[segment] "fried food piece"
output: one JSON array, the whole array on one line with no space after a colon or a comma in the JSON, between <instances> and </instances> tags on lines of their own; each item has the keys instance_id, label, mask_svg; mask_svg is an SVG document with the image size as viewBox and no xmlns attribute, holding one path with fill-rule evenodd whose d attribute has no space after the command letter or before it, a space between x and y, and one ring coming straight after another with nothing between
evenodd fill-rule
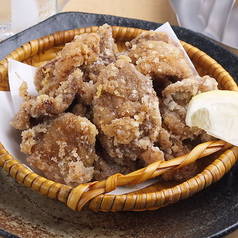
<instances>
[{"instance_id":1,"label":"fried food piece","mask_svg":"<svg viewBox=\"0 0 238 238\"><path fill-rule=\"evenodd\" d=\"M77 96L78 102L83 104L87 106L91 104L96 90L94 86L100 73L105 67L111 63L116 61L116 56L118 52L117 46L114 39L112 35L112 27L107 24L103 24L105 25L100 26L97 31L96 34L98 34L100 40L99 41L99 54L97 60L88 64L86 64L84 68L82 66L81 69L84 73L78 92Z\"/></svg>"},{"instance_id":2,"label":"fried food piece","mask_svg":"<svg viewBox=\"0 0 238 238\"><path fill-rule=\"evenodd\" d=\"M94 118L93 120L99 131L99 139L102 145L110 156L119 164L124 164L124 160L129 159L134 160L141 158L149 163L156 161L163 158L163 153L157 148L153 146L153 142L156 141L161 125L161 119L158 99L152 85L152 81L137 71L135 67L130 63L130 59L125 56L120 56L116 63L111 64L101 72L96 83L97 91L96 95L93 101L93 110Z\"/></svg>"},{"instance_id":3,"label":"fried food piece","mask_svg":"<svg viewBox=\"0 0 238 238\"><path fill-rule=\"evenodd\" d=\"M177 46L177 44L170 38L166 32L161 32L149 31L145 31L140 34L135 38L129 42L126 42L126 45L128 49L130 49L135 45L139 44L145 41L162 41L169 44L174 44L172 45Z\"/></svg>"},{"instance_id":4,"label":"fried food piece","mask_svg":"<svg viewBox=\"0 0 238 238\"><path fill-rule=\"evenodd\" d=\"M160 104L160 108L162 115L163 119L163 123L170 132L175 135L180 137L181 140L188 139L194 140L198 136L205 132L197 127L190 127L186 126L185 120L187 109L188 104L192 97L203 92L214 90L217 90L217 83L215 79L208 76L201 77L197 76L196 77L188 78L170 85L166 87L162 94L162 103Z\"/></svg>"},{"instance_id":5,"label":"fried food piece","mask_svg":"<svg viewBox=\"0 0 238 238\"><path fill-rule=\"evenodd\" d=\"M57 115L65 111L70 105L75 97L78 90L80 80L82 76L80 69L74 71L71 75L68 76L67 80L60 82L55 82L45 86L45 87L40 90L40 94L37 96L32 96L27 93L27 86L25 82L20 89L20 95L24 96L24 100L21 105L20 110L15 115L11 123L15 128L21 130L28 129L31 127L30 118L37 118L43 115Z\"/></svg>"},{"instance_id":6,"label":"fried food piece","mask_svg":"<svg viewBox=\"0 0 238 238\"><path fill-rule=\"evenodd\" d=\"M111 63L115 62L116 60L117 55L118 51L117 46L114 39L112 35L112 27L107 24L103 24L105 25L100 26L96 32L100 38L99 45L100 52L99 55L98 59L94 62L86 67L85 74L88 78L94 82L96 82L99 74L103 68L104 68Z\"/></svg>"},{"instance_id":7,"label":"fried food piece","mask_svg":"<svg viewBox=\"0 0 238 238\"><path fill-rule=\"evenodd\" d=\"M193 146L193 142L192 144L191 141L183 141L179 139L181 138L168 132L166 129L162 128L160 131L159 140L158 138L160 150L161 149L164 153L166 161L167 160L173 159L188 153L192 150ZM167 172L162 175L163 179L167 181L173 179L179 181L184 181L192 177L196 174L197 170L197 164L195 161L194 163L184 166L176 170L174 170Z\"/></svg>"},{"instance_id":8,"label":"fried food piece","mask_svg":"<svg viewBox=\"0 0 238 238\"><path fill-rule=\"evenodd\" d=\"M75 186L81 183L86 183L92 179L94 171L93 164L97 156L95 152L95 143L97 131L96 127L91 122L85 118L68 113L63 113L54 119L50 119L41 124L39 124L30 129L23 131L22 135L21 152L28 154L27 160L31 166L43 172L46 178L71 186Z\"/></svg>"},{"instance_id":9,"label":"fried food piece","mask_svg":"<svg viewBox=\"0 0 238 238\"><path fill-rule=\"evenodd\" d=\"M70 111L72 113L78 116L85 117L90 120L91 120L92 116L91 114L92 114L90 110L81 104L79 103L77 103L77 105L76 103Z\"/></svg>"},{"instance_id":10,"label":"fried food piece","mask_svg":"<svg viewBox=\"0 0 238 238\"><path fill-rule=\"evenodd\" d=\"M38 68L35 79L35 85L40 95L33 97L27 93L27 86L23 83L20 93L24 100L20 111L16 114L12 123L17 129L25 130L22 134L23 140L21 146L22 152L29 154L27 160L30 165L42 171L47 178L68 185L73 186L93 180L102 180L116 173L126 174L159 160L169 160L188 153L196 143L203 139L208 139L205 132L197 128L190 128L186 126L185 121L186 111L188 103L194 95L205 91L217 89L216 81L207 76L202 78L195 76L184 54L179 47L165 32L145 32L126 44L128 49L122 53L118 53L117 47L112 36L112 29L109 25L105 24L94 33L87 33L77 36L60 51L55 59ZM163 175L164 180L175 179L181 181L188 179L196 174L197 166L196 162L177 170L168 172ZM99 130L98 140L95 139ZM33 118L38 119L33 122ZM93 121L93 125L89 120Z\"/></svg>"},{"instance_id":11,"label":"fried food piece","mask_svg":"<svg viewBox=\"0 0 238 238\"><path fill-rule=\"evenodd\" d=\"M15 116L11 124L17 129L21 130L30 128L30 117L36 118L42 115L57 115L65 111L70 105L78 92L81 83L83 82L82 77L83 73L79 68L94 62L98 59L100 51L99 42L100 38L98 34L94 33L90 34L86 33L75 37L73 41L66 44L58 54L56 58L37 69L34 81L36 88L40 95L35 97L28 95L24 96L24 101L19 112ZM89 92L89 87L87 87L87 88Z\"/></svg>"},{"instance_id":12,"label":"fried food piece","mask_svg":"<svg viewBox=\"0 0 238 238\"><path fill-rule=\"evenodd\" d=\"M84 101L91 103L92 97L93 92L94 94L94 86L90 83L85 83L83 78L84 74L83 70L84 70L86 66L90 65L97 61L100 55L100 36L96 33L84 33L84 34L76 36L72 42L66 44L62 50L58 53L57 57L43 66L38 68L36 73L35 82L36 88L39 92L39 94L48 94L46 88L47 88L49 92L55 89L55 84L60 84L64 81L68 80L69 76L77 70L78 71L80 69L82 75L77 82L78 86L74 94L74 97L78 95L80 89L80 94L84 97Z\"/></svg>"},{"instance_id":13,"label":"fried food piece","mask_svg":"<svg viewBox=\"0 0 238 238\"><path fill-rule=\"evenodd\" d=\"M149 31L144 33L143 33L129 43L127 43L129 54L128 56L132 59L133 64L135 64L137 69L143 74L151 77L162 78L171 76L179 80L193 76L195 75L189 63L182 50L170 39L166 33L162 32L157 32Z\"/></svg>"},{"instance_id":14,"label":"fried food piece","mask_svg":"<svg viewBox=\"0 0 238 238\"><path fill-rule=\"evenodd\" d=\"M182 182L194 177L197 173L197 164L198 163L194 162L193 163L186 165L176 170L172 170L167 172L163 174L162 178L166 181L173 179L177 181L181 181Z\"/></svg>"},{"instance_id":15,"label":"fried food piece","mask_svg":"<svg viewBox=\"0 0 238 238\"><path fill-rule=\"evenodd\" d=\"M164 152L165 160L169 160L183 155L191 151L193 144L191 143L187 143L187 141L181 141L179 136L177 136L173 134L166 129L165 128L161 128L160 133L158 139L160 149Z\"/></svg>"},{"instance_id":16,"label":"fried food piece","mask_svg":"<svg viewBox=\"0 0 238 238\"><path fill-rule=\"evenodd\" d=\"M142 167L144 167L144 164L139 161L125 160L123 164L116 163L113 158L111 158L105 150L101 148L99 154L98 158L95 160L94 165L94 179L98 181L101 181L106 179L110 176L114 174L120 173L123 174L127 174L136 170Z\"/></svg>"},{"instance_id":17,"label":"fried food piece","mask_svg":"<svg viewBox=\"0 0 238 238\"><path fill-rule=\"evenodd\" d=\"M185 154L189 152L192 148L195 140L207 139L211 139L204 131L196 127L188 127L185 121L186 113L188 104L192 97L200 93L213 90L217 90L217 84L216 80L208 76L201 77L197 76L191 78L185 79L181 81L171 84L164 89L162 93L162 99L160 104L160 108L163 121L162 125L163 129L161 130L158 138L158 142L160 149L164 151L165 159L169 160ZM166 180L173 178L177 180L185 180L195 175L197 169L196 162L174 171L164 174L163 177Z\"/></svg>"},{"instance_id":18,"label":"fried food piece","mask_svg":"<svg viewBox=\"0 0 238 238\"><path fill-rule=\"evenodd\" d=\"M81 35L75 36L74 40L64 46L62 50L58 53L56 58L48 62L44 65L38 68L36 74L34 82L36 86L37 91L42 90L45 86L55 82L59 83L60 82L67 80L68 76L77 69L86 65L91 64L97 60L99 56L100 50L99 45L100 37L95 33L85 33Z\"/></svg>"}]
</instances>

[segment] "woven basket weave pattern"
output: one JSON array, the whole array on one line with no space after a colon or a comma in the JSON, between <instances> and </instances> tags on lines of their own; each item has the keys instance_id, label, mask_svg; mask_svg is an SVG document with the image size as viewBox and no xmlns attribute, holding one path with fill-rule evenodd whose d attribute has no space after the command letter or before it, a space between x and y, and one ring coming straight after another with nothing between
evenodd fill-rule
<instances>
[{"instance_id":1,"label":"woven basket weave pattern","mask_svg":"<svg viewBox=\"0 0 238 238\"><path fill-rule=\"evenodd\" d=\"M169 161L159 161L127 175L116 174L110 177L105 181L82 184L74 188L49 180L33 172L21 164L7 152L0 142L0 166L19 182L45 196L58 200L67 204L71 209L79 211L83 209L89 209L97 211L138 211L158 208L188 197L217 181L232 168L238 157L238 148L222 141L204 143L197 146L188 154ZM48 36L35 40L29 42L16 50L0 62L0 90L5 91L9 91L9 87L7 74L8 66L8 59L12 58L19 61L32 65L37 66L55 57L57 53L65 43L72 41L75 35L84 33L97 32L98 26L83 28L67 31L58 32ZM203 165L202 171L192 178L182 183L173 181L167 182L158 182L143 189L123 195L105 195L109 192L122 185L131 185L140 183L157 176L169 170L178 168L199 159ZM220 89L232 90L238 91L237 85L227 71L214 60L203 52L189 44L181 42L184 48L201 76L208 74L217 79ZM120 51L124 49L126 41L133 39L144 30L139 29L113 26L113 35ZM213 155L216 151L220 154L217 158Z\"/></svg>"}]
</instances>

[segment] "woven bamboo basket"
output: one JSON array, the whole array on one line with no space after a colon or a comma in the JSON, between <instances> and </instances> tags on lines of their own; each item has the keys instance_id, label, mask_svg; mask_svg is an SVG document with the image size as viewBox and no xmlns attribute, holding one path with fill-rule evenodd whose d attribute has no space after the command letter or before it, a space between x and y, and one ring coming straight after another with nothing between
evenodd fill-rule
<instances>
[{"instance_id":1,"label":"woven bamboo basket","mask_svg":"<svg viewBox=\"0 0 238 238\"><path fill-rule=\"evenodd\" d=\"M160 161L126 175L119 174L115 174L103 181L97 181L79 185L73 188L47 179L31 171L22 164L5 149L3 144L0 143L0 166L19 182L43 195L60 201L67 204L71 209L79 211L84 209L88 209L96 211L139 211L156 209L189 197L217 181L232 168L238 157L238 148L230 144L223 141L212 141L197 145L190 153L168 161ZM62 47L66 43L71 41L75 35L84 33L94 32L99 28L96 26L91 27L59 32L47 36L36 40L31 41L17 49L0 62L0 91L9 91L8 77L7 73L8 69L8 59L12 58L25 63L36 66L47 60L51 60ZM215 78L218 82L220 90L221 89L238 91L237 85L233 79L225 69L205 53L189 44L181 41L182 44L195 66L200 75L208 74ZM181 167L198 159L201 168L199 173L192 178L184 182L168 181L158 182L142 189L122 195L112 195L106 194L119 186L128 185L135 185L156 177L167 171ZM119 48L123 50L125 42L134 38L144 30L139 29L113 26L113 36Z\"/></svg>"}]
</instances>

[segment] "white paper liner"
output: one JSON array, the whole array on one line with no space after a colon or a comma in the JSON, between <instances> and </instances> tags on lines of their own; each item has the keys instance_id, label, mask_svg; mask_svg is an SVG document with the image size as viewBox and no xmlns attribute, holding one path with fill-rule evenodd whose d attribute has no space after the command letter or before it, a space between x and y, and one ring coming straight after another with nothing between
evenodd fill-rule
<instances>
[{"instance_id":1,"label":"white paper liner","mask_svg":"<svg viewBox=\"0 0 238 238\"><path fill-rule=\"evenodd\" d=\"M24 99L19 96L19 89L21 85L24 81L27 82L28 88L28 93L33 96L37 96L39 94L38 93L35 88L34 81L34 76L36 71L36 67L31 66L12 59L9 59L8 64L8 71L10 90L11 94L13 103L14 111L14 113L17 113L23 100Z\"/></svg>"},{"instance_id":2,"label":"white paper liner","mask_svg":"<svg viewBox=\"0 0 238 238\"><path fill-rule=\"evenodd\" d=\"M12 91L8 92L0 91L0 102L5 102L0 104L0 113L1 111L0 122L1 127L0 134L0 141L9 152L16 159L21 163L27 165L26 159L26 155L20 152L20 144L21 142L20 133L10 125L10 121L11 121L15 113L17 113L23 100L19 95L19 88L24 80L28 85L28 93L33 96L38 94L35 88L34 83L34 79L36 68L32 66L22 63L12 59L9 59L9 66L8 70L10 89ZM155 179L150 179L143 183L135 185L131 187L124 187L124 186L116 188L116 189L108 194L120 195L132 192L144 188L153 184L158 181ZM188 59L193 70L195 74L198 74L195 68L174 32L171 27L169 23L166 23L154 31L160 31L165 32L179 45ZM42 173L33 168L29 168L40 175Z\"/></svg>"},{"instance_id":3,"label":"white paper liner","mask_svg":"<svg viewBox=\"0 0 238 238\"><path fill-rule=\"evenodd\" d=\"M21 140L20 132L18 131L10 125L10 121L12 120L14 113L13 104L10 92L0 91L0 114L1 112L0 121L1 128L0 133L0 141L9 152L13 156L22 163L26 163L26 155L20 152L20 147L19 147Z\"/></svg>"}]
</instances>

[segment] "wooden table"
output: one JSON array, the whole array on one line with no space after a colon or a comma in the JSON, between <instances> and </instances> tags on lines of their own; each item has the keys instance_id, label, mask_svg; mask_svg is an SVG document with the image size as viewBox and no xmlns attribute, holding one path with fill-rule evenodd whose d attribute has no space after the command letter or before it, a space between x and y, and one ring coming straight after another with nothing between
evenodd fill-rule
<instances>
[{"instance_id":1,"label":"wooden table","mask_svg":"<svg viewBox=\"0 0 238 238\"><path fill-rule=\"evenodd\" d=\"M90 0L84 1L86 0L70 0L63 10L64 11L79 11L84 12L106 14L120 16L145 20L162 23L168 21L173 25L178 25L176 17L168 1L169 0L139 0L141 1L135 0L104 0L100 1Z\"/></svg>"}]
</instances>

